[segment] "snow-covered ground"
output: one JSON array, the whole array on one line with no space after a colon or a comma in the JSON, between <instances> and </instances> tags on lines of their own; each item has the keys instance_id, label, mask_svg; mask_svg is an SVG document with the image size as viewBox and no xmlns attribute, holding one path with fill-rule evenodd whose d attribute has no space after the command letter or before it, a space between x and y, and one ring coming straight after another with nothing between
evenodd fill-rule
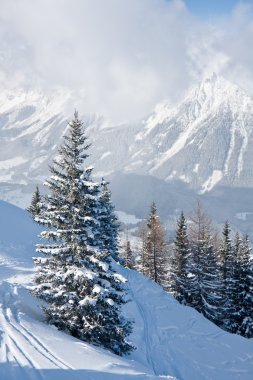
<instances>
[{"instance_id":1,"label":"snow-covered ground","mask_svg":"<svg viewBox=\"0 0 253 380\"><path fill-rule=\"evenodd\" d=\"M135 320L134 330L130 339L137 348L130 356L121 358L103 349L87 344L59 331L55 327L45 324L43 314L38 306L37 300L31 297L25 286L31 282L33 271L32 257L34 254L34 244L39 231L25 212L4 202L0 202L0 380L24 380L28 379L39 380L73 380L77 379L94 380L155 379L162 378L184 380L253 380L253 341L224 332L200 315L195 310L180 305L158 286L140 274L115 264L120 273L128 279L129 292L132 301L124 306L124 313Z\"/></svg>"}]
</instances>

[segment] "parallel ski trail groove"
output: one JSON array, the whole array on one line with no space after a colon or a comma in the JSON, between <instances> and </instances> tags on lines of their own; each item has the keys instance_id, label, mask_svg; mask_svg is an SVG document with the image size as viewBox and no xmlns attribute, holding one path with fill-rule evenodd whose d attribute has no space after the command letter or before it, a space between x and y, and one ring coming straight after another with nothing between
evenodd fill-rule
<instances>
[{"instance_id":1,"label":"parallel ski trail groove","mask_svg":"<svg viewBox=\"0 0 253 380\"><path fill-rule=\"evenodd\" d=\"M34 380L35 378L33 374L29 373L28 368L24 364L24 362L28 364L33 370L37 370L34 364L27 354L24 351L22 347L18 343L18 339L16 339L16 334L12 332L14 330L19 332L11 323L5 309L5 306L2 304L0 308L0 314L1 324L3 328L3 334L4 338L1 345L1 352L4 345L6 356L7 363L10 363L12 369L12 363L15 362L19 366L20 370L26 374L26 378L29 379ZM43 380L44 378L40 372L41 371L37 371L36 378Z\"/></svg>"},{"instance_id":2,"label":"parallel ski trail groove","mask_svg":"<svg viewBox=\"0 0 253 380\"><path fill-rule=\"evenodd\" d=\"M46 355L49 355L56 361L55 364L58 363L62 364L64 367L69 369L74 370L74 368L64 362L54 354L51 352L49 350L38 338L30 333L21 322L19 325L20 326L21 326L24 331L30 336L33 341L45 351ZM62 368L61 366L60 368ZM50 358L49 359L50 361ZM52 361L53 363L53 360Z\"/></svg>"},{"instance_id":3,"label":"parallel ski trail groove","mask_svg":"<svg viewBox=\"0 0 253 380\"><path fill-rule=\"evenodd\" d=\"M28 331L20 321L18 317L14 299L13 292L6 293L3 298L4 302L1 309L2 311L2 318L4 319L3 323L6 327L4 332L13 343L32 368L36 368L34 364L20 348L16 342L15 335L16 335L23 339L27 342L31 349L35 350L38 354L42 356L51 363L55 366L60 369L74 369L71 367L49 351L42 342ZM14 356L11 351L11 347L8 347L10 351L12 356ZM11 330L15 330L15 333L11 332Z\"/></svg>"}]
</instances>

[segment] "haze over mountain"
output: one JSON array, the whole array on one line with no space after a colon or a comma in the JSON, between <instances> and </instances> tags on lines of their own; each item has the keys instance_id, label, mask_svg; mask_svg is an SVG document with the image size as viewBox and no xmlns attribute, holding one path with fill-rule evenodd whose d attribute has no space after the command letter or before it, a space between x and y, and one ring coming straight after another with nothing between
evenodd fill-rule
<instances>
[{"instance_id":1,"label":"haze over mountain","mask_svg":"<svg viewBox=\"0 0 253 380\"><path fill-rule=\"evenodd\" d=\"M253 210L245 209L238 188L244 188L247 197L253 186L253 173L251 161L253 154L253 100L243 90L221 77L213 74L191 89L185 97L178 105L160 104L149 117L134 125L109 126L103 118L97 116L91 117L83 116L92 145L91 149L90 163L96 167L94 173L99 178L104 176L112 181L113 192L118 208L129 211L127 200L119 201L121 184L125 177L130 179L132 192L136 197L135 204L139 204L141 196L136 187L138 176L153 176L144 180L147 194L154 194L152 187L157 179L162 181L162 188L170 188L166 197L164 189L155 194L162 205L170 194L181 189L178 202L179 207L188 207L187 195L193 199L198 194L204 194L208 204L218 212L220 199L232 199L228 206L229 217L236 217L237 221L244 223ZM1 198L24 207L28 204L35 184L43 182L48 173L48 165L55 155L61 138L67 127L67 119L71 119L72 115L71 107L75 104L74 95L57 91L50 99L41 93L20 91L2 92L0 98L0 139L2 148L0 154L1 180L0 193ZM235 198L238 207L230 210ZM175 214L176 207L174 202L170 214ZM241 219L235 216L244 213ZM139 215L143 214L143 208Z\"/></svg>"},{"instance_id":2,"label":"haze over mountain","mask_svg":"<svg viewBox=\"0 0 253 380\"><path fill-rule=\"evenodd\" d=\"M114 131L104 131L102 135L104 156L103 162L97 165L105 170L110 168L123 169L127 172L152 175L168 181L175 179L188 183L191 188L203 192L211 190L217 183L233 186L253 186L253 181L251 161L252 151L253 101L244 91L224 79L213 74L211 78L206 79L195 88L191 90L184 100L177 106L172 108L166 104L158 106L154 113L139 126L135 128L134 133L132 128L128 128L128 134L124 131L118 137L116 147L113 141ZM126 143L130 144L128 150L124 155L118 155L118 152L126 151L125 147ZM102 142L97 145L102 147Z\"/></svg>"}]
</instances>

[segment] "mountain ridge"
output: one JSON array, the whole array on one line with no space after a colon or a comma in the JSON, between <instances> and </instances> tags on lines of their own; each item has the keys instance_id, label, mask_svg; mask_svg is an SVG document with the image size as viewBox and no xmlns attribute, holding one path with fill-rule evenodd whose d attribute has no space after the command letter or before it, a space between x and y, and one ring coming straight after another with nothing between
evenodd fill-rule
<instances>
[{"instance_id":1,"label":"mountain ridge","mask_svg":"<svg viewBox=\"0 0 253 380\"><path fill-rule=\"evenodd\" d=\"M199 194L209 192L218 185L236 187L253 187L253 171L251 167L251 158L253 154L253 99L244 91L215 73L190 90L182 101L175 106L165 103L158 105L153 113L141 122L133 124L109 127L107 122L102 117L82 115L87 129L87 133L92 144L90 151L90 163L94 164L97 177L108 176L117 172L150 175L166 181L182 181ZM0 158L1 176L0 197L20 205L27 205L28 199L36 184L42 183L47 176L49 164L57 153L57 146L67 128L67 119L66 114L69 109L69 102L74 101L73 94L57 91L50 98L39 92L18 90L14 92L6 91L0 94L0 139L2 147Z\"/></svg>"},{"instance_id":2,"label":"mountain ridge","mask_svg":"<svg viewBox=\"0 0 253 380\"><path fill-rule=\"evenodd\" d=\"M149 165L147 172L166 180L179 179L190 184L193 189L204 192L209 191L224 178L226 184L252 185L253 178L246 173L242 173L244 169L244 154L249 155L247 151L252 136L253 114L253 100L240 88L213 74L211 78L206 79L188 93L184 101L174 108L167 110L167 115L161 107L158 112L150 116L145 123L142 135L138 134L138 140L143 142L150 135L149 146L152 142L157 149L151 161L145 157L147 153L139 150L139 153ZM224 140L215 155L208 149L210 145L214 150L220 140Z\"/></svg>"}]
</instances>

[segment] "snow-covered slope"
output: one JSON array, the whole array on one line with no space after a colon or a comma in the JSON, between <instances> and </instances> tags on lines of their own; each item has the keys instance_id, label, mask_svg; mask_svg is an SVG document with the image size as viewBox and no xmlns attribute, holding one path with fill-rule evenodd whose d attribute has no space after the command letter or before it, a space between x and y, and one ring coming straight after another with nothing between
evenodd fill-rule
<instances>
[{"instance_id":1,"label":"snow-covered slope","mask_svg":"<svg viewBox=\"0 0 253 380\"><path fill-rule=\"evenodd\" d=\"M194 310L180 305L167 294L157 285L140 274L115 264L116 269L128 279L129 294L132 301L124 306L124 313L135 320L134 330L130 338L137 348L129 357L121 358L103 349L87 344L67 335L44 323L43 315L37 305L37 301L32 298L25 287L30 282L33 271L31 258L34 254L34 244L39 231L25 212L4 202L0 202L0 239L1 243L0 256L0 380L25 380L30 379L37 380L71 380L78 379L99 380L112 380L174 378L180 380L251 380L253 373L253 341L224 332L203 317Z\"/></svg>"},{"instance_id":2,"label":"snow-covered slope","mask_svg":"<svg viewBox=\"0 0 253 380\"><path fill-rule=\"evenodd\" d=\"M1 201L0 206L0 338L0 379L4 380L51 379L49 380L66 379L70 380L77 379L101 380L120 379L157 379L151 369L133 359L127 359L121 358L105 350L84 343L66 334L59 332L55 327L44 324L44 317L38 305L37 300L33 299L25 287L31 282L33 271L32 256L36 255L34 251L34 245L38 239L39 229L32 221L29 215L21 209Z\"/></svg>"}]
</instances>

